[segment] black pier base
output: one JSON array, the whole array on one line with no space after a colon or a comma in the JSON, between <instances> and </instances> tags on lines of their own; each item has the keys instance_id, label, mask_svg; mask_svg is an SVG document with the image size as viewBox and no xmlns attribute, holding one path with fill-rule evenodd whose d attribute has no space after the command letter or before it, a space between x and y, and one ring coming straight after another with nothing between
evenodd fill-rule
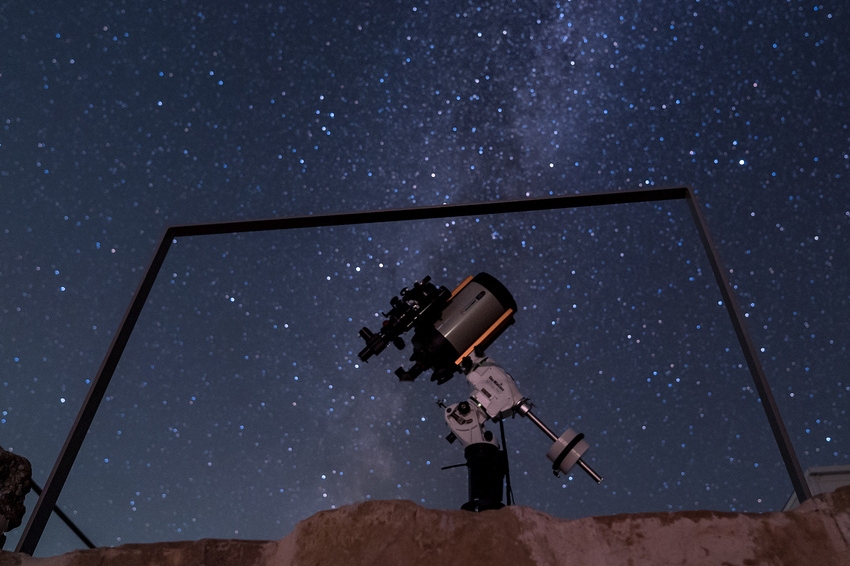
<instances>
[{"instance_id":1,"label":"black pier base","mask_svg":"<svg viewBox=\"0 0 850 566\"><path fill-rule=\"evenodd\" d=\"M464 451L468 471L469 501L460 507L464 510L477 512L487 510L504 508L503 498L506 469L505 456L497 446L489 443L477 443L468 445Z\"/></svg>"}]
</instances>

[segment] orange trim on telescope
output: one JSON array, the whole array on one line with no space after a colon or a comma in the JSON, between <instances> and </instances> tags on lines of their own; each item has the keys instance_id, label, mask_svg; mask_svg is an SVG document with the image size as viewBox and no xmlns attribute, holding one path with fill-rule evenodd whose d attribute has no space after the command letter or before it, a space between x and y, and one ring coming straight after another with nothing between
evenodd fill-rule
<instances>
[{"instance_id":1,"label":"orange trim on telescope","mask_svg":"<svg viewBox=\"0 0 850 566\"><path fill-rule=\"evenodd\" d=\"M489 336L503 326L503 324L516 312L512 309L508 309L497 321L492 324L490 328L475 341L456 361L454 365L460 365L463 359L469 355L477 346L486 341Z\"/></svg>"},{"instance_id":2,"label":"orange trim on telescope","mask_svg":"<svg viewBox=\"0 0 850 566\"><path fill-rule=\"evenodd\" d=\"M449 299L450 300L454 298L473 278L473 276L468 276L453 290Z\"/></svg>"}]
</instances>

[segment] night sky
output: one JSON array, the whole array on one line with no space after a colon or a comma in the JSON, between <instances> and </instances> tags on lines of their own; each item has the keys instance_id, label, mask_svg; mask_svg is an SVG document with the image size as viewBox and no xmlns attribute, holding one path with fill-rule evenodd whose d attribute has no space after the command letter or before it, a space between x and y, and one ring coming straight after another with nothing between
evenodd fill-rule
<instances>
[{"instance_id":1,"label":"night sky","mask_svg":"<svg viewBox=\"0 0 850 566\"><path fill-rule=\"evenodd\" d=\"M0 445L32 460L35 481L43 484L165 228L174 225L530 198L654 187L692 186L718 246L803 468L850 463L848 428L850 280L850 102L845 91L850 64L849 14L844 3L731 1L497 2L84 2L0 2ZM427 274L451 290L467 275L487 271L509 287L519 306L516 322L487 352L515 378L539 417L558 432L572 425L589 439L588 462L606 478L599 487L582 473L555 479L545 456L551 442L519 416L505 424L516 501L560 517L686 509L759 512L780 509L793 492L686 204L671 202L189 238L174 243L58 504L100 545L209 537L277 539L314 512L368 499L405 498L433 508L457 508L467 499L465 470L439 468L464 461L460 446L448 444L438 399L457 402L469 394L465 381L399 383L392 372L411 353L390 349L365 365L358 360L360 326L377 327L391 297ZM82 545L54 518L37 553L56 554Z\"/></svg>"}]
</instances>

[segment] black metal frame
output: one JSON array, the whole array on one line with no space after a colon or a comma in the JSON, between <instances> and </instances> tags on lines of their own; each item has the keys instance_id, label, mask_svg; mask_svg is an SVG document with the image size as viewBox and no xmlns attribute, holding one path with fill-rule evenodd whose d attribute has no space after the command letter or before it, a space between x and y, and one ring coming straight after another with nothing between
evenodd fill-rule
<instances>
[{"instance_id":1,"label":"black metal frame","mask_svg":"<svg viewBox=\"0 0 850 566\"><path fill-rule=\"evenodd\" d=\"M710 235L693 191L687 187L660 189L647 189L561 196L543 198L349 213L176 226L167 229L91 386L81 409L69 433L15 551L30 554L34 552L99 406L172 243L177 237L182 237L361 224L423 220L453 217L538 211L670 200L686 200L688 204L744 355L795 492L801 502L811 498L811 493L775 401L719 256Z\"/></svg>"}]
</instances>

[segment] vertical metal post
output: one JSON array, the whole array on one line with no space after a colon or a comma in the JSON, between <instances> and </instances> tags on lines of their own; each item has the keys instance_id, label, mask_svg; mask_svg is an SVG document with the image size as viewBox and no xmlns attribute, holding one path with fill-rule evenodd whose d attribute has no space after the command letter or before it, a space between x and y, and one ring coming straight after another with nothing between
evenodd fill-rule
<instances>
[{"instance_id":1,"label":"vertical metal post","mask_svg":"<svg viewBox=\"0 0 850 566\"><path fill-rule=\"evenodd\" d=\"M813 496L793 447L752 341L726 273L712 240L693 191L688 188L687 200L701 239L713 271L725 305L738 339L757 391L795 492L801 503Z\"/></svg>"},{"instance_id":2,"label":"vertical metal post","mask_svg":"<svg viewBox=\"0 0 850 566\"><path fill-rule=\"evenodd\" d=\"M15 551L32 555L40 539L83 442L136 323L170 247L172 239L171 230L167 230L143 279L102 364L90 388L82 406L40 495Z\"/></svg>"}]
</instances>

